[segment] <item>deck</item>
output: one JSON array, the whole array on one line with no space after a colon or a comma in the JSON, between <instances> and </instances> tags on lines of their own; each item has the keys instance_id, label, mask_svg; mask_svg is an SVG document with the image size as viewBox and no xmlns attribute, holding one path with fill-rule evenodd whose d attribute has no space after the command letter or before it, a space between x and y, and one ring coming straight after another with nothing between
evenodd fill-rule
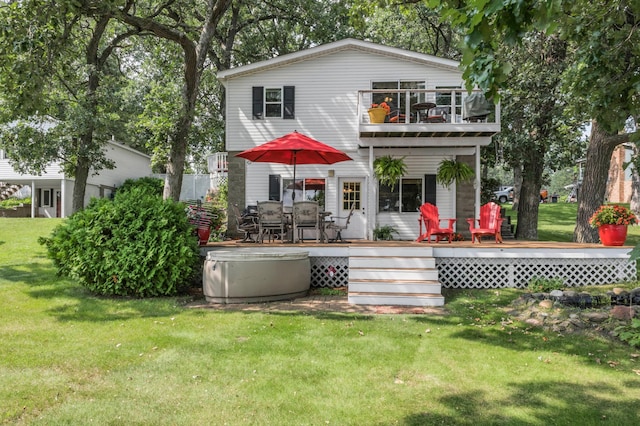
<instances>
[{"instance_id":1,"label":"deck","mask_svg":"<svg viewBox=\"0 0 640 426\"><path fill-rule=\"evenodd\" d=\"M387 260L387 264L393 264L399 252L410 250L422 257L434 257L439 281L444 288L503 288L507 287L524 288L533 277L551 278L561 278L567 286L575 287L587 285L595 285L636 280L636 263L629 261L629 253L633 247L629 246L615 247L606 247L599 244L590 244L507 240L501 245L490 240L474 244L469 241L432 243L407 241L382 241L352 240L348 243L316 243L311 241L295 244L275 242L262 244L242 243L234 241L211 243L200 249L204 256L208 250L248 250L252 251L285 250L307 250L311 259L311 286L316 287L341 287L349 285L349 270L354 258L353 252L371 251L373 257ZM379 259L378 264L385 264Z\"/></svg>"}]
</instances>

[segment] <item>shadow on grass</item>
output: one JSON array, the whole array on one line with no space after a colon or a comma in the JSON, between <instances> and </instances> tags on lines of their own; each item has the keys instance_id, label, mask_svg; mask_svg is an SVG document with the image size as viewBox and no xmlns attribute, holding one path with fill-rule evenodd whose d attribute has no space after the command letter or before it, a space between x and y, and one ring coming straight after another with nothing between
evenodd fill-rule
<instances>
[{"instance_id":1,"label":"shadow on grass","mask_svg":"<svg viewBox=\"0 0 640 426\"><path fill-rule=\"evenodd\" d=\"M17 284L24 283L29 289L23 293L34 299L47 299L52 301L51 306L47 311L62 322L73 321L106 322L119 321L142 317L163 317L170 316L182 311L183 298L175 297L140 299L121 297L103 297L95 295L72 279L57 276L55 266L33 263L17 266L5 266L0 268L0 275L3 279Z\"/></svg>"},{"instance_id":2,"label":"shadow on grass","mask_svg":"<svg viewBox=\"0 0 640 426\"><path fill-rule=\"evenodd\" d=\"M638 424L639 417L636 398L620 399L619 394L613 403L610 395L617 392L617 388L604 384L596 386L556 381L511 383L507 398L498 398L481 391L477 391L441 396L438 401L452 414L416 413L404 418L399 424L417 426L437 424L458 425L495 424L521 425L544 424L600 424L604 422L615 424Z\"/></svg>"}]
</instances>

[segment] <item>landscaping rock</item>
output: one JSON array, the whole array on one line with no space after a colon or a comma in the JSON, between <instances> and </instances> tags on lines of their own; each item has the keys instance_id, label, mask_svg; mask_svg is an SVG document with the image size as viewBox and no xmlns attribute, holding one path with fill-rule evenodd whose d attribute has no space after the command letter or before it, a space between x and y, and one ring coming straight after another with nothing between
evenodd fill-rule
<instances>
[{"instance_id":1,"label":"landscaping rock","mask_svg":"<svg viewBox=\"0 0 640 426\"><path fill-rule=\"evenodd\" d=\"M601 323L605 321L609 318L609 313L607 312L595 311L591 311L589 312L585 312L581 314L582 319L595 323Z\"/></svg>"},{"instance_id":2,"label":"landscaping rock","mask_svg":"<svg viewBox=\"0 0 640 426\"><path fill-rule=\"evenodd\" d=\"M553 290L548 294L553 297L562 297L564 295L563 291L559 290Z\"/></svg>"},{"instance_id":3,"label":"landscaping rock","mask_svg":"<svg viewBox=\"0 0 640 426\"><path fill-rule=\"evenodd\" d=\"M542 327L543 323L544 322L540 320L535 318L529 318L524 321L524 322L529 325L531 325L537 327Z\"/></svg>"},{"instance_id":4,"label":"landscaping rock","mask_svg":"<svg viewBox=\"0 0 640 426\"><path fill-rule=\"evenodd\" d=\"M635 316L635 310L633 307L623 306L614 306L610 313L611 317L618 320L629 320Z\"/></svg>"},{"instance_id":5,"label":"landscaping rock","mask_svg":"<svg viewBox=\"0 0 640 426\"><path fill-rule=\"evenodd\" d=\"M613 287L612 291L615 295L619 295L627 292L626 290L622 288L616 288L618 287L614 288Z\"/></svg>"},{"instance_id":6,"label":"landscaping rock","mask_svg":"<svg viewBox=\"0 0 640 426\"><path fill-rule=\"evenodd\" d=\"M552 308L554 303L553 302L552 300L547 299L545 300L541 300L543 301L539 302L538 306L543 309L550 309Z\"/></svg>"}]
</instances>

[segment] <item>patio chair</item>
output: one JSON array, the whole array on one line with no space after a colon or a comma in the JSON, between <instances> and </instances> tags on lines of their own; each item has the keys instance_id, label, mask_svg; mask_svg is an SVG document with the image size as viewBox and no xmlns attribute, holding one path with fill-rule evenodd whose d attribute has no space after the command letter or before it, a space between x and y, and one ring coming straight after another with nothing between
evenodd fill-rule
<instances>
[{"instance_id":1,"label":"patio chair","mask_svg":"<svg viewBox=\"0 0 640 426\"><path fill-rule=\"evenodd\" d=\"M246 215L241 214L237 205L238 204L231 205L233 213L237 232L245 234L242 242L257 242L259 233L259 228L258 219L257 215ZM252 239L252 234L256 236Z\"/></svg>"},{"instance_id":2,"label":"patio chair","mask_svg":"<svg viewBox=\"0 0 640 426\"><path fill-rule=\"evenodd\" d=\"M496 243L502 243L501 228L503 219L501 215L501 209L500 205L493 202L490 202L480 207L480 219L474 219L470 218L465 220L469 223L469 228L472 238L472 243L476 241L481 244L481 236L494 236Z\"/></svg>"},{"instance_id":3,"label":"patio chair","mask_svg":"<svg viewBox=\"0 0 640 426\"><path fill-rule=\"evenodd\" d=\"M453 226L456 221L454 218L440 219L437 206L429 203L423 203L420 208L420 216L418 220L420 227L420 235L416 240L416 242L420 242L426 239L428 243L431 242L431 237L435 236L437 243L446 238L450 244L454 233ZM447 221L447 228L441 228L440 225L441 221ZM424 222L425 232L422 232L422 226Z\"/></svg>"},{"instance_id":4,"label":"patio chair","mask_svg":"<svg viewBox=\"0 0 640 426\"><path fill-rule=\"evenodd\" d=\"M268 235L268 239L269 243L273 239L278 238L284 243L285 225L285 219L282 202L278 201L258 201L257 205L258 209L258 224L259 230L258 239L261 244L264 240L265 235Z\"/></svg>"},{"instance_id":5,"label":"patio chair","mask_svg":"<svg viewBox=\"0 0 640 426\"><path fill-rule=\"evenodd\" d=\"M301 201L293 203L293 216L294 236L298 235L298 240L302 242L305 238L303 233L305 229L314 229L316 232L316 243L319 239L321 230L320 229L319 204L315 201Z\"/></svg>"},{"instance_id":6,"label":"patio chair","mask_svg":"<svg viewBox=\"0 0 640 426\"><path fill-rule=\"evenodd\" d=\"M336 232L335 237L330 241L336 242L338 241L346 243L349 242L342 239L341 231L347 229L354 212L355 207L355 203L352 203L349 213L346 217L331 216L331 222L327 224L326 229L330 229Z\"/></svg>"}]
</instances>

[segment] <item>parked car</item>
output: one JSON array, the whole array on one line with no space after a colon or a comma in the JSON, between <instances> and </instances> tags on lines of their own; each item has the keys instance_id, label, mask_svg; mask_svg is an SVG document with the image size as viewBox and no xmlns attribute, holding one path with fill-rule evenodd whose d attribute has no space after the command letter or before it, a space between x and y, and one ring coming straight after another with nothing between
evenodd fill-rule
<instances>
[{"instance_id":1,"label":"parked car","mask_svg":"<svg viewBox=\"0 0 640 426\"><path fill-rule=\"evenodd\" d=\"M508 201L513 201L514 194L514 190L513 186L509 186L507 187L502 187L502 189L498 191L494 191L495 199L500 203L505 203Z\"/></svg>"}]
</instances>

